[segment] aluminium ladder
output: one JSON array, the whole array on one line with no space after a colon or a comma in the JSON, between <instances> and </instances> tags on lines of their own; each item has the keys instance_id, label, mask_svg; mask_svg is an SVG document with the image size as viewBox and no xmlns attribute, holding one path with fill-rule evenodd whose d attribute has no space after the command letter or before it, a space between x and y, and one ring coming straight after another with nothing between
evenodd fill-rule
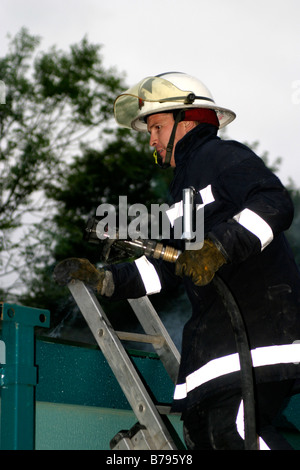
<instances>
[{"instance_id":1,"label":"aluminium ladder","mask_svg":"<svg viewBox=\"0 0 300 470\"><path fill-rule=\"evenodd\" d=\"M174 383L177 377L180 360L180 355L177 349L147 296L136 299L127 299L145 332L145 335L115 331L93 292L81 281L73 280L68 285L70 291L98 344L126 397L138 421L129 431L120 431L111 441L110 446L112 450L174 450L178 448L173 439L168 424L162 415L168 412L168 407L159 407L154 404L137 371L130 359L121 341L126 340L151 343L156 351L167 372Z\"/></svg>"}]
</instances>

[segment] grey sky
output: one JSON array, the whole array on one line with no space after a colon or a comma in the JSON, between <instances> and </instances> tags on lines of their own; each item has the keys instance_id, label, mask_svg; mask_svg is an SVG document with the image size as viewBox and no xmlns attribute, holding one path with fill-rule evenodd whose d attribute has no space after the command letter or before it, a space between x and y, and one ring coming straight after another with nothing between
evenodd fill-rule
<instances>
[{"instance_id":1,"label":"grey sky","mask_svg":"<svg viewBox=\"0 0 300 470\"><path fill-rule=\"evenodd\" d=\"M53 44L62 49L81 40L85 34L90 41L103 45L102 53L105 66L115 66L118 72L125 72L128 86L147 76L173 70L186 72L197 77L207 85L218 105L230 108L237 113L237 119L227 127L227 136L237 140L250 142L259 141L258 152L268 151L271 161L280 155L283 159L280 175L285 183L290 176L300 188L299 135L300 111L300 0L212 0L208 2L201 0L109 0L2 0L0 24L0 56L7 52L7 33L15 34L22 26L26 26L32 34L42 35L42 48L46 49Z\"/></svg>"}]
</instances>

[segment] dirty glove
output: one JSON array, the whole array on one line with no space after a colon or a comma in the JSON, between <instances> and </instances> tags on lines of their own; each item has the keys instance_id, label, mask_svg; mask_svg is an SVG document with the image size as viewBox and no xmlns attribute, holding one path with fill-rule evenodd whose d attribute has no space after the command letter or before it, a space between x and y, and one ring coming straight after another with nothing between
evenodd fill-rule
<instances>
[{"instance_id":1,"label":"dirty glove","mask_svg":"<svg viewBox=\"0 0 300 470\"><path fill-rule=\"evenodd\" d=\"M108 296L112 295L114 288L112 273L103 269L97 270L87 259L75 258L69 258L62 261L55 267L53 275L56 282L60 285L67 285L73 279L81 280L89 286L99 294Z\"/></svg>"},{"instance_id":2,"label":"dirty glove","mask_svg":"<svg viewBox=\"0 0 300 470\"><path fill-rule=\"evenodd\" d=\"M221 252L211 240L205 239L203 247L199 250L186 250L177 258L175 269L175 273L181 277L186 276L190 277L195 285L199 286L203 286L211 282L216 272L222 265L226 263L226 259Z\"/></svg>"}]
</instances>

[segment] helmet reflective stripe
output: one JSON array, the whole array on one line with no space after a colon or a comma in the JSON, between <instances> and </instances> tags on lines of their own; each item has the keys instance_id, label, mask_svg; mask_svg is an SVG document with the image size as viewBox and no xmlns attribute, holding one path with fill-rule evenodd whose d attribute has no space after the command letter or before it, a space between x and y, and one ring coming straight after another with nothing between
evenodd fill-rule
<instances>
[{"instance_id":1,"label":"helmet reflective stripe","mask_svg":"<svg viewBox=\"0 0 300 470\"><path fill-rule=\"evenodd\" d=\"M150 115L162 112L193 108L208 108L216 111L221 128L230 123L235 117L235 113L225 108L220 107L216 105L210 92L202 82L195 78L183 73L173 72L158 76L148 77L142 80L137 84L117 97L114 104L114 112L117 123L124 127L132 128L138 131L147 132L146 118Z\"/></svg>"}]
</instances>

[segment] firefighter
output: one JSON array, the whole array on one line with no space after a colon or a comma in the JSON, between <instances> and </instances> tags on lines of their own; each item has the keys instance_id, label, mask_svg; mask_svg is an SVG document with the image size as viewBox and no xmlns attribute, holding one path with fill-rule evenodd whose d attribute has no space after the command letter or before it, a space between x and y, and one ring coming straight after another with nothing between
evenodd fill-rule
<instances>
[{"instance_id":1,"label":"firefighter","mask_svg":"<svg viewBox=\"0 0 300 470\"><path fill-rule=\"evenodd\" d=\"M290 394L300 374L300 275L284 233L290 227L293 217L293 206L287 191L280 181L251 149L239 142L221 139L217 132L235 119L235 113L216 104L208 88L199 80L186 74L173 72L143 79L135 86L118 96L113 107L118 124L150 135L150 146L154 147L158 164L163 168L174 168L174 176L170 189L174 207L182 203L182 190L192 186L196 192L196 203L204 207L204 246L199 250L184 250L175 264L143 257L131 263L122 263L98 270L86 260L71 258L60 263L55 270L55 279L62 284L67 284L72 278L84 280L100 294L114 300L150 295L183 282L192 306L192 315L184 326L180 368L174 394L173 409L182 413L185 440L188 450L244 449L244 435L239 420L242 416L242 401L239 364L236 343L228 313L216 291L212 281L216 273L228 287L233 295L243 317L252 357L256 408L256 430L260 440L260 448L279 449L293 449L274 426L274 419Z\"/></svg>"}]
</instances>

